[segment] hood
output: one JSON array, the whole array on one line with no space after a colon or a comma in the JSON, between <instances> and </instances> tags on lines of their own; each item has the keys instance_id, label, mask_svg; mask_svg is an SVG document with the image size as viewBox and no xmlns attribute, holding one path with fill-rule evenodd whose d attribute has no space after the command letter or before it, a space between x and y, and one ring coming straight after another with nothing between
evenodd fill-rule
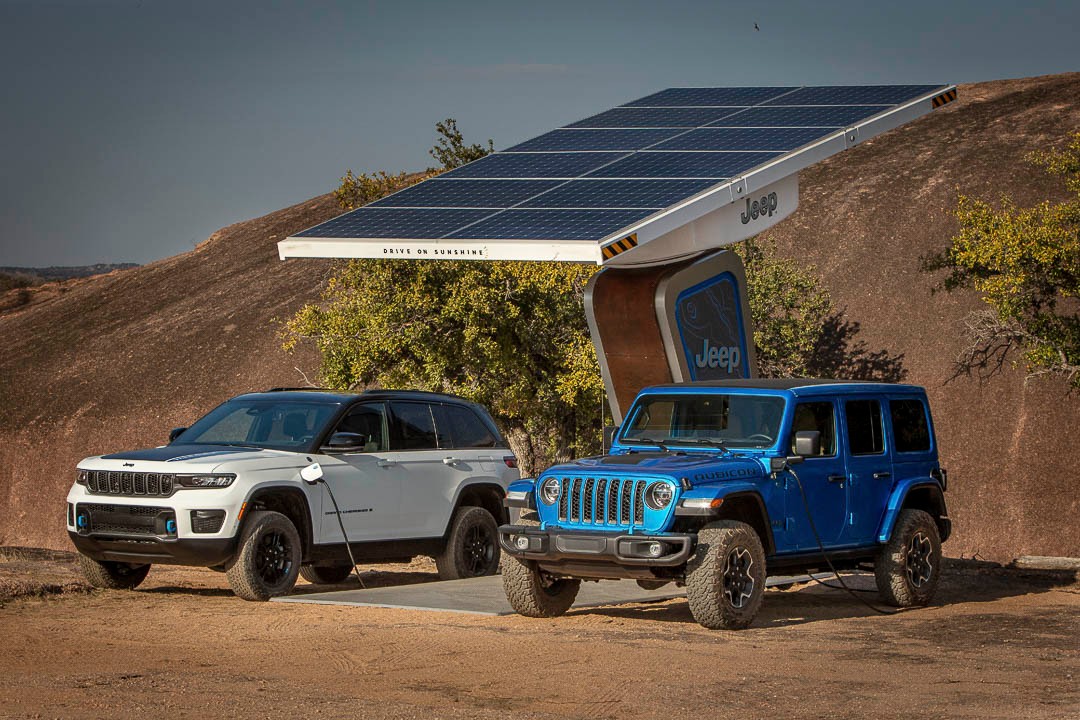
<instances>
[{"instance_id":1,"label":"hood","mask_svg":"<svg viewBox=\"0 0 1080 720\"><path fill-rule=\"evenodd\" d=\"M227 460L236 460L252 458L272 451L259 448L235 447L225 447L218 445L172 444L155 448L129 451L102 456L103 460L121 460L163 462L185 462L189 461L218 463Z\"/></svg>"},{"instance_id":2,"label":"hood","mask_svg":"<svg viewBox=\"0 0 1080 720\"><path fill-rule=\"evenodd\" d=\"M667 475L676 480L686 479L696 486L703 483L762 478L767 473L761 461L752 457L709 453L657 452L635 453L586 458L573 462L552 467L542 474L616 473L620 475Z\"/></svg>"}]
</instances>

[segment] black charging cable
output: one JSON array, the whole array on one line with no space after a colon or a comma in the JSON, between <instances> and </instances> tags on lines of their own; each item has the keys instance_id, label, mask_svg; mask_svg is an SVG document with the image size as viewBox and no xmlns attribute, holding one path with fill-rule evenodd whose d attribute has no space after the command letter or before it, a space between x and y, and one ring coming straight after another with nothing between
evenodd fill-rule
<instances>
[{"instance_id":1,"label":"black charging cable","mask_svg":"<svg viewBox=\"0 0 1080 720\"><path fill-rule=\"evenodd\" d=\"M366 589L366 586L361 577L357 564L353 555L341 517L341 513L329 484L325 479L320 478L320 480L326 488L333 504L340 529L341 529L346 548L356 577L362 589Z\"/></svg>"},{"instance_id":2,"label":"black charging cable","mask_svg":"<svg viewBox=\"0 0 1080 720\"><path fill-rule=\"evenodd\" d=\"M836 569L824 547L814 522L806 493L800 478L790 465L785 465L785 470L794 477L799 488L802 500L810 526L821 553L833 574L839 582L840 586L831 585L816 578L813 574L809 574L812 580L826 587L845 590L855 599L878 614L893 615L903 611L899 609L884 609L876 606L856 594L856 590L849 587ZM858 592L868 592L863 589Z\"/></svg>"}]
</instances>

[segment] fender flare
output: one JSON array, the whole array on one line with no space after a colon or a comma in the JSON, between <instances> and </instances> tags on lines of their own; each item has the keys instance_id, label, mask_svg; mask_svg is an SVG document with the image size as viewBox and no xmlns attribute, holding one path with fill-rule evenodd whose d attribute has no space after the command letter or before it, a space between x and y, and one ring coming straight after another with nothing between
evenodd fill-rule
<instances>
[{"instance_id":1,"label":"fender flare","mask_svg":"<svg viewBox=\"0 0 1080 720\"><path fill-rule=\"evenodd\" d=\"M940 483L933 478L928 476L905 479L899 482L890 495L886 510L879 527L877 538L878 543L887 543L891 536L900 512L904 507L910 493L914 490L928 489L939 503L942 510L941 517L947 516L944 494Z\"/></svg>"},{"instance_id":2,"label":"fender flare","mask_svg":"<svg viewBox=\"0 0 1080 720\"><path fill-rule=\"evenodd\" d=\"M762 528L758 529L767 555L771 555L775 548L775 542L769 514L764 500L755 484L747 482L730 482L720 486L698 486L682 494L680 503L687 498L737 500L747 499L755 504L759 512ZM713 509L709 516L714 518L723 516L724 506L718 508ZM679 507L674 511L679 515Z\"/></svg>"}]
</instances>

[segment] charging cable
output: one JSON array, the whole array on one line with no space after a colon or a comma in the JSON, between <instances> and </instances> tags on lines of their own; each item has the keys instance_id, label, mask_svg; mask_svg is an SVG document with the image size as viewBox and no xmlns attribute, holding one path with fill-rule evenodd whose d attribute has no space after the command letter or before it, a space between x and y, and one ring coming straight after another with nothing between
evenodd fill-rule
<instances>
[{"instance_id":1,"label":"charging cable","mask_svg":"<svg viewBox=\"0 0 1080 720\"><path fill-rule=\"evenodd\" d=\"M785 465L785 470L794 477L798 486L809 524L819 548L830 569L841 585L838 587L821 581L812 574L809 575L814 581L826 587L845 590L855 599L878 614L889 615L896 614L903 611L898 609L883 609L876 606L856 594L856 590L849 587L837 571L824 547L814 522L806 493L800 478L790 465ZM858 592L870 592L864 590Z\"/></svg>"},{"instance_id":2,"label":"charging cable","mask_svg":"<svg viewBox=\"0 0 1080 720\"><path fill-rule=\"evenodd\" d=\"M356 577L360 585L361 589L366 589L366 586L362 579L349 542L341 517L341 513L329 484L325 479L320 479L327 491L334 506L336 515L340 529L341 529L346 548Z\"/></svg>"}]
</instances>

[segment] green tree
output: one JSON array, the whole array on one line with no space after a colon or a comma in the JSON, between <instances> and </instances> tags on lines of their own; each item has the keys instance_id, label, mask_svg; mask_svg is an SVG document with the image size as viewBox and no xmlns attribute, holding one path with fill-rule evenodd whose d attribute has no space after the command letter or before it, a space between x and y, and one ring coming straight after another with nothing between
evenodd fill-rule
<instances>
[{"instance_id":1,"label":"green tree","mask_svg":"<svg viewBox=\"0 0 1080 720\"><path fill-rule=\"evenodd\" d=\"M479 144L465 145L462 133L458 130L456 120L449 118L436 124L436 130L439 136L436 144L428 153L439 162L443 170L451 170L467 163L481 158L493 152L493 141L489 139L486 147Z\"/></svg>"},{"instance_id":2,"label":"green tree","mask_svg":"<svg viewBox=\"0 0 1080 720\"><path fill-rule=\"evenodd\" d=\"M829 374L839 368L823 367L820 359L827 326L835 321L836 312L827 290L822 287L812 268L778 256L773 246L752 238L734 247L746 266L747 290L754 333L754 341L759 374L764 377L805 377L823 372Z\"/></svg>"},{"instance_id":3,"label":"green tree","mask_svg":"<svg viewBox=\"0 0 1080 720\"><path fill-rule=\"evenodd\" d=\"M1014 351L1020 353L1030 375L1050 374L1062 377L1074 388L1080 388L1080 199L1080 133L1076 133L1063 150L1030 154L1029 161L1052 175L1062 177L1070 197L1059 204L1047 200L1030 207L1020 207L1008 197L1002 197L999 210L982 200L961 194L956 212L961 229L943 252L925 259L922 267L929 271L948 271L940 286L947 291L969 287L980 293L988 308L970 314L966 320L969 345L957 360L957 373L986 377L999 371Z\"/></svg>"}]
</instances>

